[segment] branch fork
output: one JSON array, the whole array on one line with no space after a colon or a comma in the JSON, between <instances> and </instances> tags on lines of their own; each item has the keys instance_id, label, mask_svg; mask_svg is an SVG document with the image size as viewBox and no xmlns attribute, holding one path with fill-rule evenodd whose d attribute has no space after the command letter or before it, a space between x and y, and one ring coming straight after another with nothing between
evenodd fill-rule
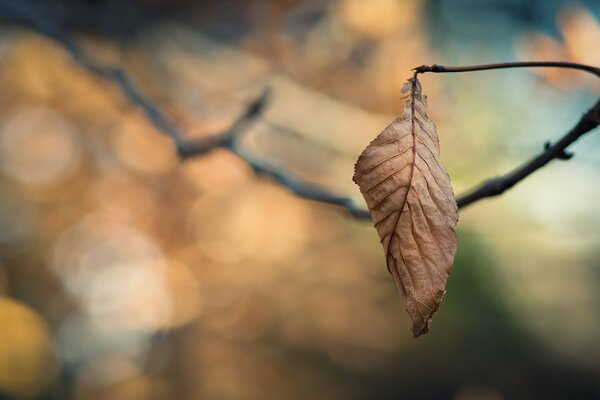
<instances>
[{"instance_id":1,"label":"branch fork","mask_svg":"<svg viewBox=\"0 0 600 400\"><path fill-rule=\"evenodd\" d=\"M362 219L371 219L368 210L356 205L351 198L334 194L327 190L302 181L281 166L267 160L260 159L257 155L248 153L238 142L239 137L257 119L261 116L268 104L271 92L267 89L249 104L245 111L225 132L201 138L187 139L158 105L144 95L124 71L117 68L102 65L86 54L74 38L59 26L45 19L43 15L29 12L27 8L19 7L11 2L7 14L15 22L30 28L54 40L69 52L76 62L91 73L110 81L118 88L125 99L143 110L149 120L158 131L170 137L176 145L178 154L182 160L202 155L215 148L225 148L236 154L250 165L255 172L268 175L297 195L312 200L344 207L352 216ZM543 152L525 164L506 174L489 180L457 200L459 209L484 198L499 195L535 171L554 159L567 160L574 156L565 149L580 137L600 125L600 99L594 106L584 114L577 124L568 133L555 143L546 142ZM566 68L584 71L600 77L600 68L587 65L567 62L537 62L516 62L470 66L452 67L435 64L419 66L413 69L415 78L421 73L451 73L526 67L543 67Z\"/></svg>"}]
</instances>

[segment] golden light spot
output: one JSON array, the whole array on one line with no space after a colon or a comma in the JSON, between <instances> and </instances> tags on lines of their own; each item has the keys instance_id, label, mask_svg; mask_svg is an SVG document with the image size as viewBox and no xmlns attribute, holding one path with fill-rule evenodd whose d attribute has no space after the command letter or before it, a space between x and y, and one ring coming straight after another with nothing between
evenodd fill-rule
<instances>
[{"instance_id":1,"label":"golden light spot","mask_svg":"<svg viewBox=\"0 0 600 400\"><path fill-rule=\"evenodd\" d=\"M150 211L156 207L156 200L152 191L139 180L124 173L108 173L101 176L94 183L90 191L90 201L101 206L106 212L116 216L126 218L141 215Z\"/></svg>"},{"instance_id":2,"label":"golden light spot","mask_svg":"<svg viewBox=\"0 0 600 400\"><path fill-rule=\"evenodd\" d=\"M365 36L373 38L382 38L393 34L397 28L409 23L411 19L416 17L416 13L420 2L415 1L385 0L343 0L339 2L339 11L344 23L352 30Z\"/></svg>"},{"instance_id":3,"label":"golden light spot","mask_svg":"<svg viewBox=\"0 0 600 400\"><path fill-rule=\"evenodd\" d=\"M242 184L253 178L251 170L243 160L227 151L218 149L198 159L188 161L181 166L181 170L185 178L195 187L201 191L215 191L232 188L236 185Z\"/></svg>"},{"instance_id":4,"label":"golden light spot","mask_svg":"<svg viewBox=\"0 0 600 400\"><path fill-rule=\"evenodd\" d=\"M171 314L171 304L168 292L164 282L165 259L162 251L150 236L141 231L127 225L115 223L101 214L92 214L63 234L56 244L53 263L54 271L60 276L68 290L79 299L84 309L97 324L109 326L112 330L133 329L150 330L161 329L169 322Z\"/></svg>"},{"instance_id":5,"label":"golden light spot","mask_svg":"<svg viewBox=\"0 0 600 400\"><path fill-rule=\"evenodd\" d=\"M0 166L4 173L18 181L29 184L48 184L59 183L69 177L73 172L78 164L80 157L80 147L75 127L62 116L49 109L36 107L22 110L13 115L0 129Z\"/></svg>"},{"instance_id":6,"label":"golden light spot","mask_svg":"<svg viewBox=\"0 0 600 400\"><path fill-rule=\"evenodd\" d=\"M172 315L172 306L168 291L163 280L163 266L159 264L155 265L151 263L132 263L128 264L111 264L100 266L102 270L95 274L84 300L88 311L96 323L116 331L127 330L154 331L167 327Z\"/></svg>"},{"instance_id":7,"label":"golden light spot","mask_svg":"<svg viewBox=\"0 0 600 400\"><path fill-rule=\"evenodd\" d=\"M122 119L120 124L111 135L111 144L118 158L128 167L136 171L149 174L163 174L170 170L175 164L177 159L173 143L171 139L161 135L150 125L145 118L128 117Z\"/></svg>"},{"instance_id":8,"label":"golden light spot","mask_svg":"<svg viewBox=\"0 0 600 400\"><path fill-rule=\"evenodd\" d=\"M569 6L562 10L558 16L558 24L565 43L565 48L569 58L577 62L593 65L598 65L600 62L600 52L597 48L597 44L600 39L600 23L589 10L578 6Z\"/></svg>"},{"instance_id":9,"label":"golden light spot","mask_svg":"<svg viewBox=\"0 0 600 400\"><path fill-rule=\"evenodd\" d=\"M0 348L0 390L19 397L33 397L44 391L56 377L59 366L48 327L44 320L31 308L21 303L7 297L0 296Z\"/></svg>"},{"instance_id":10,"label":"golden light spot","mask_svg":"<svg viewBox=\"0 0 600 400\"><path fill-rule=\"evenodd\" d=\"M567 5L557 13L557 23L562 40L557 40L541 32L528 33L521 39L517 49L523 59L534 59L542 61L560 60L597 66L600 62L600 53L597 44L600 39L600 23L593 13L583 7L575 5ZM596 79L581 72L567 69L534 69L533 71L564 90L585 88L587 90L598 90L599 86Z\"/></svg>"},{"instance_id":11,"label":"golden light spot","mask_svg":"<svg viewBox=\"0 0 600 400\"><path fill-rule=\"evenodd\" d=\"M235 196L224 195L205 196L197 201L190 213L190 218L196 237L196 243L203 253L213 261L228 264L236 264L247 259L266 260L270 262L283 261L303 245L308 236L309 219L308 204L300 200L294 201L286 191L256 179L252 184L237 188ZM274 274L268 263L255 263L253 270L235 270L236 279L263 280Z\"/></svg>"}]
</instances>

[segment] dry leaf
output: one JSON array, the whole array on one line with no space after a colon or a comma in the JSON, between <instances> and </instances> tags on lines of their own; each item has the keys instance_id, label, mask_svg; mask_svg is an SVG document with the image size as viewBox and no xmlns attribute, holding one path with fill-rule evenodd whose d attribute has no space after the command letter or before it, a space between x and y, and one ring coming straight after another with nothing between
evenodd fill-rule
<instances>
[{"instance_id":1,"label":"dry leaf","mask_svg":"<svg viewBox=\"0 0 600 400\"><path fill-rule=\"evenodd\" d=\"M403 93L409 92L405 98L404 114L395 120L367 146L357 161L353 179L359 186L368 206L386 255L387 266L404 297L406 309L412 321L412 333L416 337L427 332L433 315L437 310L445 292L445 285L451 269L456 250L456 239L454 228L458 219L457 206L448 175L440 161L438 137L434 126L429 117L425 99L422 95L420 83L416 77L409 80L403 88Z\"/></svg>"}]
</instances>

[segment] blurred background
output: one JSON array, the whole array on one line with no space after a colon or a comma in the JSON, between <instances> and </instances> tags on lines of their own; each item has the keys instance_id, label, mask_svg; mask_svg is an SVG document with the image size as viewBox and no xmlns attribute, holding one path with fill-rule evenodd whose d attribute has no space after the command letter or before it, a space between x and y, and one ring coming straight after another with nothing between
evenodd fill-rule
<instances>
[{"instance_id":1,"label":"blurred background","mask_svg":"<svg viewBox=\"0 0 600 400\"><path fill-rule=\"evenodd\" d=\"M259 177L237 156L220 149L195 159L179 161L172 141L153 127L142 110L124 97L112 80L94 75L48 34L50 28L71 35L94 63L119 68L190 137L214 134L227 128L266 85L272 89L271 104L243 138L257 156L284 166L301 178L363 202L351 178L356 155L401 111L400 89L414 67L423 64L465 65L517 60L561 60L600 65L600 5L597 1L529 0L254 0L171 1L167 0L1 0L0 5L0 399L517 399L600 398L600 158L600 133L590 133L573 146L575 157L569 162L555 161L499 198L484 200L460 211L459 249L445 299L427 336L412 340L402 300L387 269L377 235L370 223L350 218L342 209L297 198L266 177ZM584 73L561 70L507 70L449 75L424 75L422 81L441 140L442 156L458 195L486 178L505 172L563 135L598 97L600 85Z\"/></svg>"}]
</instances>

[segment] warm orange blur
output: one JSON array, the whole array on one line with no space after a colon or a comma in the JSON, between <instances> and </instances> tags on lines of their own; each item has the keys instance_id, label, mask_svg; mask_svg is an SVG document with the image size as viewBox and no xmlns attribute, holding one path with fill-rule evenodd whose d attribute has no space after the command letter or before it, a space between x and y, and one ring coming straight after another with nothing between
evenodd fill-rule
<instances>
[{"instance_id":1,"label":"warm orange blur","mask_svg":"<svg viewBox=\"0 0 600 400\"><path fill-rule=\"evenodd\" d=\"M593 389L600 372L598 272L600 219L597 151L599 139L587 140L572 161L553 164L499 199L481 202L460 215L458 256L446 299L427 338L412 340L401 298L386 268L376 233L369 223L355 221L337 208L299 199L268 179L256 176L241 159L222 149L182 163L170 138L157 131L139 108L127 101L112 82L91 74L54 41L21 27L0 26L0 77L0 393L29 399L49 393L56 398L97 399L331 399L410 398L430 386L427 398L502 399L513 393L537 393L538 372ZM263 0L244 6L244 29L235 40L203 28L205 6L199 5L197 27L177 21L151 23L124 45L90 36L80 42L97 61L121 68L190 135L207 135L225 129L264 86L273 88L273 103L248 133L247 144L255 152L294 171L298 176L361 200L351 178L356 155L399 111L401 86L420 64L493 61L473 43L451 49L454 58L428 40L431 20L445 9L435 1L345 0L301 4ZM522 71L507 74L422 77L455 191L459 193L482 179L506 171L564 132L584 109L573 93L597 94L592 87L561 71L545 75L557 88ZM563 42L529 28L516 35L509 51L529 59L561 59L600 64L598 18L586 8L565 8L556 15Z\"/></svg>"}]
</instances>

